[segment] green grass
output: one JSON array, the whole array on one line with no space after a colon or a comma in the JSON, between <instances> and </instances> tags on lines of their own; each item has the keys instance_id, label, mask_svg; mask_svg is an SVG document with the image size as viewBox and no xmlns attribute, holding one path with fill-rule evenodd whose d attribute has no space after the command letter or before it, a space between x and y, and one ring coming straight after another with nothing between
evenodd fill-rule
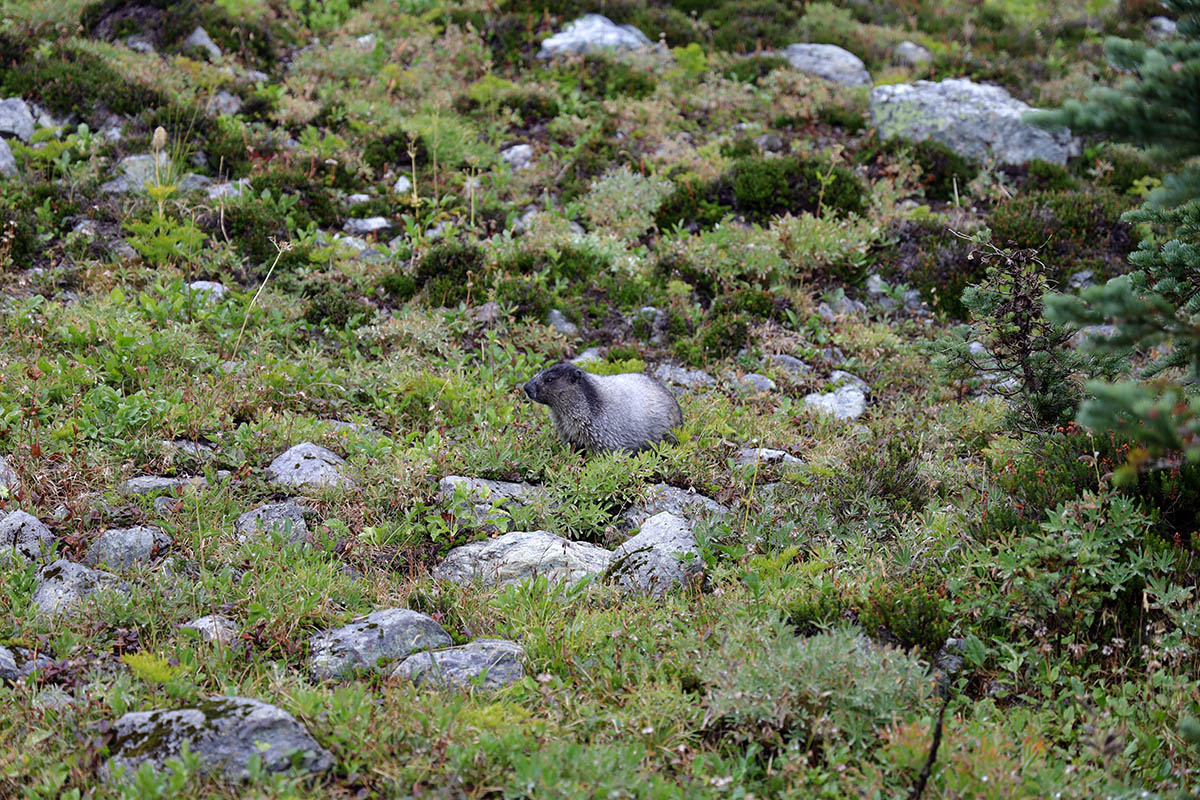
<instances>
[{"instance_id":1,"label":"green grass","mask_svg":"<svg viewBox=\"0 0 1200 800\"><path fill-rule=\"evenodd\" d=\"M909 796L926 759L944 695L950 700L925 798L1192 797L1200 786L1200 755L1179 726L1200 713L1195 553L1200 469L1180 462L1113 486L1132 444L1069 426L1024 437L1005 427L1005 402L930 368L929 346L965 313L958 295L982 273L950 230L980 230L1046 250L1052 275L1119 273L1136 237L1117 217L1155 166L1134 153L1096 145L1064 169L966 164L935 147L875 141L863 93L806 78L763 51L813 34L854 49L888 83L919 77L889 63L895 41L917 40L934 52L933 75L995 79L1025 98L1064 96L1090 67L1094 37L1074 34L1083 12L1060 4L921 2L905 7L671 2L511 2L490 17L477 2L218 2L190 9L228 55L219 65L177 51L180 20L162 22L163 56L86 38L110 4L6 4L0 18L0 89L79 118L15 152L23 178L0 185L0 307L0 451L21 479L0 510L25 509L52 527L59 555L77 560L104 529L155 523L172 539L169 560L126 572L129 596L102 595L88 611L47 619L32 611L36 564L0 562L0 645L38 649L55 665L0 689L0 798L455 797L832 798ZM443 507L437 481L448 474L531 482L546 491L505 524L614 548L630 532L619 514L659 482L697 491L730 508L696 526L705 583L654 599L626 596L604 582L558 587L540 579L500 589L439 584L429 573L450 548L485 535ZM252 696L290 711L337 760L327 776L259 776L252 787L227 787L190 767L120 789L96 777L110 747L104 727L126 711L184 707L214 693ZM606 352L589 370L606 374L676 363L709 371L717 388L683 394L678 443L634 456L580 456L556 440L545 410L518 391L530 376L593 345ZM456 692L370 676L316 684L307 673L308 637L388 606L432 614L457 643L497 636L523 643L526 678L494 694ZM307 542L238 541L236 517L281 495L264 470L279 453L306 440L338 452L359 488L301 492L311 534ZM533 58L540 40L583 10L599 10L677 48L675 63L644 55L548 65ZM146 152L160 123L183 167L214 180L250 178L242 196L210 199L205 192L100 193L120 157ZM933 315L821 315L838 290L859 298L871 272L922 290ZM804 396L834 388L824 354L836 347L871 388L866 415L847 424L807 411ZM120 481L145 474L207 477L159 511L153 497L120 495ZM362 258L332 241L346 220L379 214L391 223ZM242 635L230 646L207 644L182 624L215 612L233 619ZM196 112L219 89L262 100L253 115L212 119ZM739 449L782 448L804 463L734 466ZM768 373L780 387L767 395L737 392L731 374ZM961 641L962 671L939 677L938 653L949 636ZM1093 8L1110 31L1130 30L1137 9ZM513 143L533 146L533 165L514 171L498 158ZM186 288L194 280L221 281L230 293L212 304ZM552 308L581 325L574 342L545 325ZM103 107L126 116L121 140L103 138ZM815 368L791 375L762 356L792 354ZM62 709L36 702L55 686L75 701ZM775 132L786 151L764 155L753 140ZM195 455L163 441L207 441L212 453ZM115 236L129 238L136 260L112 252ZM522 233L509 226L535 206ZM84 219L98 235L70 233ZM260 88L246 70L270 72Z\"/></svg>"}]
</instances>

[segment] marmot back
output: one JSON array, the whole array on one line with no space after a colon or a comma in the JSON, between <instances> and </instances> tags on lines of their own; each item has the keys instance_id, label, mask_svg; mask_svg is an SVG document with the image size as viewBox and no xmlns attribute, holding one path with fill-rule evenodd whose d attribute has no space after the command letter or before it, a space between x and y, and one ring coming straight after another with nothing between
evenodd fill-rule
<instances>
[{"instance_id":1,"label":"marmot back","mask_svg":"<svg viewBox=\"0 0 1200 800\"><path fill-rule=\"evenodd\" d=\"M671 429L683 423L680 408L673 395L659 382L641 373L628 373L606 376L590 374L573 365L564 363L547 368L532 378L524 387L527 397L549 407L551 419L561 439L571 446L595 452L615 451L637 452L665 439L674 442Z\"/></svg>"}]
</instances>

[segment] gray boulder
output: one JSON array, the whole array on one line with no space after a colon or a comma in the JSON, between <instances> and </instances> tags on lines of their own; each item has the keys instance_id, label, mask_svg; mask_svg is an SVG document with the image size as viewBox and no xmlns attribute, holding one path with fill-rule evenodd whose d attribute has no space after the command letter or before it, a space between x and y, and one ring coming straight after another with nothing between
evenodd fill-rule
<instances>
[{"instance_id":1,"label":"gray boulder","mask_svg":"<svg viewBox=\"0 0 1200 800\"><path fill-rule=\"evenodd\" d=\"M963 156L977 160L993 157L1005 164L1022 164L1035 159L1061 164L1080 152L1080 142L1065 129L1053 131L1031 125L1023 121L1024 115L1033 109L1000 87L975 83L968 79L949 79L939 82L919 81L915 83L879 86L871 91L870 107L875 125L882 138L902 137L914 140L934 139Z\"/></svg>"},{"instance_id":2,"label":"gray boulder","mask_svg":"<svg viewBox=\"0 0 1200 800\"><path fill-rule=\"evenodd\" d=\"M932 56L928 50L922 46L910 41L903 41L896 46L892 54L897 62L912 67L916 67L928 63L932 60Z\"/></svg>"},{"instance_id":3,"label":"gray boulder","mask_svg":"<svg viewBox=\"0 0 1200 800\"><path fill-rule=\"evenodd\" d=\"M171 538L160 529L152 526L136 526L131 528L107 530L92 544L82 562L90 566L104 565L113 569L128 570L140 563L148 562L164 553L172 544Z\"/></svg>"},{"instance_id":4,"label":"gray boulder","mask_svg":"<svg viewBox=\"0 0 1200 800\"><path fill-rule=\"evenodd\" d=\"M28 106L22 98L15 97L0 100L0 137L14 137L28 144L34 133L34 118Z\"/></svg>"},{"instance_id":5,"label":"gray boulder","mask_svg":"<svg viewBox=\"0 0 1200 800\"><path fill-rule=\"evenodd\" d=\"M728 511L727 507L702 494L662 483L649 486L646 500L623 511L620 518L632 527L640 528L646 520L661 512L668 512L677 516L693 518L709 515L724 516Z\"/></svg>"},{"instance_id":6,"label":"gray boulder","mask_svg":"<svg viewBox=\"0 0 1200 800\"><path fill-rule=\"evenodd\" d=\"M534 153L533 148L527 144L518 144L500 151L501 158L515 170L519 170L527 168L531 165Z\"/></svg>"},{"instance_id":7,"label":"gray boulder","mask_svg":"<svg viewBox=\"0 0 1200 800\"><path fill-rule=\"evenodd\" d=\"M267 478L277 484L288 487L304 488L319 487L351 487L355 485L353 481L341 473L341 469L346 463L341 457L330 451L313 443L305 442L292 447L273 460L266 470Z\"/></svg>"},{"instance_id":8,"label":"gray boulder","mask_svg":"<svg viewBox=\"0 0 1200 800\"><path fill-rule=\"evenodd\" d=\"M207 615L190 621L181 627L188 629L198 631L202 639L208 642L213 642L221 644L230 644L237 638L239 630L237 625L226 617L219 615Z\"/></svg>"},{"instance_id":9,"label":"gray boulder","mask_svg":"<svg viewBox=\"0 0 1200 800\"><path fill-rule=\"evenodd\" d=\"M827 393L811 393L805 396L804 400L805 406L820 412L830 414L838 420L854 419L859 417L866 411L866 393L856 385L848 384Z\"/></svg>"},{"instance_id":10,"label":"gray boulder","mask_svg":"<svg viewBox=\"0 0 1200 800\"><path fill-rule=\"evenodd\" d=\"M667 364L661 364L654 370L653 377L669 385L673 385L689 389L697 389L711 387L716 385L716 381L713 376L699 369L690 369Z\"/></svg>"},{"instance_id":11,"label":"gray boulder","mask_svg":"<svg viewBox=\"0 0 1200 800\"><path fill-rule=\"evenodd\" d=\"M19 646L0 646L0 681L11 682L19 680L36 670L45 668L53 664L52 659L45 655Z\"/></svg>"},{"instance_id":12,"label":"gray boulder","mask_svg":"<svg viewBox=\"0 0 1200 800\"><path fill-rule=\"evenodd\" d=\"M376 670L380 659L393 660L407 656L417 650L446 647L452 643L451 638L438 623L426 615L408 609L390 608L376 611L339 628L313 635L310 639L310 654L309 665L313 675L319 679L333 679L358 670Z\"/></svg>"},{"instance_id":13,"label":"gray boulder","mask_svg":"<svg viewBox=\"0 0 1200 800\"><path fill-rule=\"evenodd\" d=\"M843 48L830 44L798 43L787 46L780 54L797 70L817 76L829 81L850 86L870 86L872 82L870 75L861 59Z\"/></svg>"},{"instance_id":14,"label":"gray boulder","mask_svg":"<svg viewBox=\"0 0 1200 800\"><path fill-rule=\"evenodd\" d=\"M293 543L303 541L310 533L303 516L303 508L290 502L264 504L240 515L235 522L235 528L239 541L247 541L257 536L268 534L278 535Z\"/></svg>"},{"instance_id":15,"label":"gray boulder","mask_svg":"<svg viewBox=\"0 0 1200 800\"><path fill-rule=\"evenodd\" d=\"M811 371L812 367L802 360L793 356L786 354L771 354L764 357L764 362L772 366L783 370L793 376L798 377L803 375Z\"/></svg>"},{"instance_id":16,"label":"gray boulder","mask_svg":"<svg viewBox=\"0 0 1200 800\"><path fill-rule=\"evenodd\" d=\"M649 45L650 41L642 32L632 25L617 25L605 16L598 14L587 14L570 23L561 31L544 40L536 58L545 59L560 55L588 53L604 50L636 49Z\"/></svg>"},{"instance_id":17,"label":"gray boulder","mask_svg":"<svg viewBox=\"0 0 1200 800\"><path fill-rule=\"evenodd\" d=\"M474 542L452 549L432 573L435 579L470 585L475 579L488 586L515 584L542 574L552 582L573 581L601 573L609 564L611 552L592 544L571 541L544 531L511 532L495 539Z\"/></svg>"},{"instance_id":18,"label":"gray boulder","mask_svg":"<svg viewBox=\"0 0 1200 800\"><path fill-rule=\"evenodd\" d=\"M477 526L493 525L502 519L508 518L511 510L533 502L544 502L547 497L543 489L530 484L450 475L439 480L439 494L442 501L457 516L472 519Z\"/></svg>"},{"instance_id":19,"label":"gray boulder","mask_svg":"<svg viewBox=\"0 0 1200 800\"><path fill-rule=\"evenodd\" d=\"M562 335L568 338L576 338L579 334L579 327L568 319L560 310L556 309L550 311L547 319L547 323Z\"/></svg>"},{"instance_id":20,"label":"gray boulder","mask_svg":"<svg viewBox=\"0 0 1200 800\"><path fill-rule=\"evenodd\" d=\"M167 180L172 162L165 151L159 151L155 154L138 154L125 157L117 165L118 177L102 185L100 190L111 193L123 193L139 191L149 185L154 185L159 179ZM158 171L156 176L156 161L158 166Z\"/></svg>"},{"instance_id":21,"label":"gray boulder","mask_svg":"<svg viewBox=\"0 0 1200 800\"><path fill-rule=\"evenodd\" d=\"M54 538L50 530L42 522L32 515L19 509L0 518L0 564L8 562L13 555L28 559L37 559L50 551Z\"/></svg>"},{"instance_id":22,"label":"gray boulder","mask_svg":"<svg viewBox=\"0 0 1200 800\"><path fill-rule=\"evenodd\" d=\"M418 684L429 683L467 690L477 686L485 690L495 690L516 682L524 676L523 662L524 650L518 643L505 640L481 639L464 646L415 654L401 661L392 673L392 677L409 679Z\"/></svg>"},{"instance_id":23,"label":"gray boulder","mask_svg":"<svg viewBox=\"0 0 1200 800\"><path fill-rule=\"evenodd\" d=\"M347 220L343 227L344 232L354 235L367 235L381 231L387 230L392 227L390 222L385 217L372 217L368 218L354 218ZM362 248L358 249L365 249L366 245L364 241Z\"/></svg>"},{"instance_id":24,"label":"gray boulder","mask_svg":"<svg viewBox=\"0 0 1200 800\"><path fill-rule=\"evenodd\" d=\"M640 532L618 547L613 553L609 573L627 591L660 595L675 585L691 582L701 574L702 568L691 523L682 517L664 511L648 519L642 526Z\"/></svg>"},{"instance_id":25,"label":"gray boulder","mask_svg":"<svg viewBox=\"0 0 1200 800\"><path fill-rule=\"evenodd\" d=\"M259 755L263 769L270 773L287 772L295 765L301 773L322 773L336 764L332 755L318 744L303 725L290 714L275 706L255 699L239 697L211 697L191 707L171 710L163 709L127 713L113 723L112 757L101 767L101 778L112 781L121 772L123 781L130 782L141 764L150 763L156 771L165 770L168 759L179 758L184 741L199 760L203 772L216 775L231 782L250 779L249 764L252 756Z\"/></svg>"},{"instance_id":26,"label":"gray boulder","mask_svg":"<svg viewBox=\"0 0 1200 800\"><path fill-rule=\"evenodd\" d=\"M65 559L59 559L43 567L37 572L38 582L32 600L41 613L54 615L82 604L87 597L102 589L116 589L128 593L128 588L111 573L95 570Z\"/></svg>"},{"instance_id":27,"label":"gray boulder","mask_svg":"<svg viewBox=\"0 0 1200 800\"><path fill-rule=\"evenodd\" d=\"M736 378L736 383L738 387L744 391L764 393L776 391L777 387L776 382L772 379L764 375L757 373L748 373Z\"/></svg>"},{"instance_id":28,"label":"gray boulder","mask_svg":"<svg viewBox=\"0 0 1200 800\"><path fill-rule=\"evenodd\" d=\"M205 50L210 58L215 61L222 57L222 52L203 27L197 26L182 43L183 47L192 48L197 47Z\"/></svg>"},{"instance_id":29,"label":"gray boulder","mask_svg":"<svg viewBox=\"0 0 1200 800\"><path fill-rule=\"evenodd\" d=\"M9 145L3 138L0 138L0 176L11 178L18 178L20 175L15 158Z\"/></svg>"}]
</instances>

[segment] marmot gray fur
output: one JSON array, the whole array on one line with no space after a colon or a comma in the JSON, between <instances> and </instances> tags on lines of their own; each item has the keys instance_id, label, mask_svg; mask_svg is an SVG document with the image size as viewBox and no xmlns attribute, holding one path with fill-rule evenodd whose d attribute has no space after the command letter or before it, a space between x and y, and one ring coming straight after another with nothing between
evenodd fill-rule
<instances>
[{"instance_id":1,"label":"marmot gray fur","mask_svg":"<svg viewBox=\"0 0 1200 800\"><path fill-rule=\"evenodd\" d=\"M664 439L675 442L671 429L682 424L681 410L674 396L658 381L641 373L629 373L603 376L591 374L571 364L561 363L539 372L523 387L529 399L548 406L551 419L561 439L572 447L595 452L618 451L636 452Z\"/></svg>"}]
</instances>

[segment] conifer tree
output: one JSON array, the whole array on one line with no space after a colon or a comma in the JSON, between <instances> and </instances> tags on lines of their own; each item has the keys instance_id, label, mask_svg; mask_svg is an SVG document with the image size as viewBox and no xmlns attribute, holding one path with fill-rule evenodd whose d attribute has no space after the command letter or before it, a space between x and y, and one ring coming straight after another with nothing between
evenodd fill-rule
<instances>
[{"instance_id":1,"label":"conifer tree","mask_svg":"<svg viewBox=\"0 0 1200 800\"><path fill-rule=\"evenodd\" d=\"M1173 170L1140 208L1125 214L1126 221L1142 224L1147 234L1130 260L1135 270L1074 296L1050 295L1045 298L1046 315L1055 322L1079 325L1110 323L1117 327L1113 337L1093 339L1095 349L1115 352L1135 347L1155 355L1137 380L1088 383L1091 398L1084 402L1077 417L1086 427L1119 429L1147 446L1142 455L1183 450L1192 460L1200 459L1200 272L1200 0L1163 0L1163 5L1178 16L1177 36L1153 45L1112 38L1104 46L1111 62L1130 74L1115 87L1095 87L1084 102L1068 101L1058 110L1032 113L1030 121L1046 125L1068 125L1075 133L1093 133L1143 148L1151 157Z\"/></svg>"}]
</instances>

